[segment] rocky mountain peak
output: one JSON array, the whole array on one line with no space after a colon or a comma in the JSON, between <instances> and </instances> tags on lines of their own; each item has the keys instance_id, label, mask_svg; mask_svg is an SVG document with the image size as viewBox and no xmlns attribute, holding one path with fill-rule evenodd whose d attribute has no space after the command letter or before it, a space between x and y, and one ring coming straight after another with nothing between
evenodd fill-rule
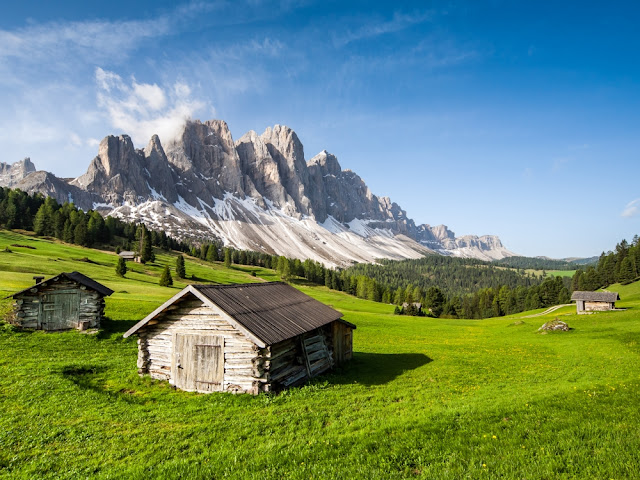
<instances>
[{"instance_id":1,"label":"rocky mountain peak","mask_svg":"<svg viewBox=\"0 0 640 480\"><path fill-rule=\"evenodd\" d=\"M128 134L119 136L106 136L99 145L98 155L92 161L86 173L72 181L71 185L75 186L101 196L108 203L118 204L125 201L135 203L140 198L146 198L149 192L148 175L144 163L144 151L136 150Z\"/></svg>"},{"instance_id":2,"label":"rocky mountain peak","mask_svg":"<svg viewBox=\"0 0 640 480\"><path fill-rule=\"evenodd\" d=\"M36 171L36 167L28 156L22 160L9 164L0 162L0 185L11 187L15 185L31 173Z\"/></svg>"},{"instance_id":3,"label":"rocky mountain peak","mask_svg":"<svg viewBox=\"0 0 640 480\"><path fill-rule=\"evenodd\" d=\"M131 162L136 163L137 157L136 150L131 139L128 135L121 135L117 137L113 136L108 136L103 139L100 144L97 158L100 162L107 176L110 177L118 172L125 171L131 167Z\"/></svg>"},{"instance_id":4,"label":"rocky mountain peak","mask_svg":"<svg viewBox=\"0 0 640 480\"><path fill-rule=\"evenodd\" d=\"M272 128L268 127L260 137L266 146L272 158L277 164L280 177L284 188L292 199L297 213L304 215L313 215L312 203L308 196L305 188L309 183L309 173L304 156L304 148L297 135L292 129L286 126L277 125Z\"/></svg>"},{"instance_id":5,"label":"rocky mountain peak","mask_svg":"<svg viewBox=\"0 0 640 480\"><path fill-rule=\"evenodd\" d=\"M341 167L336 156L324 150L318 154L311 159L308 163L308 167L317 166L319 167L323 175L331 175L338 176L342 171Z\"/></svg>"},{"instance_id":6,"label":"rocky mountain peak","mask_svg":"<svg viewBox=\"0 0 640 480\"><path fill-rule=\"evenodd\" d=\"M160 137L155 133L151 138L144 151L145 156L149 156L156 152L156 153L160 151L164 154L164 150L161 144Z\"/></svg>"},{"instance_id":7,"label":"rocky mountain peak","mask_svg":"<svg viewBox=\"0 0 640 480\"><path fill-rule=\"evenodd\" d=\"M101 212L154 225L175 237L201 240L216 237L233 247L301 258L311 258L332 266L345 265L352 261L373 261L377 258L414 258L434 252L487 259L512 255L495 236L467 236L458 238L445 226L416 225L403 209L388 198L374 195L360 176L348 169L343 170L336 156L324 150L306 162L302 142L291 128L281 125L268 128L260 135L251 130L234 142L227 123L221 120L186 121L180 134L163 145L158 135L153 135L145 148L137 151L128 135L105 137L85 174L68 183L47 172L35 172L35 166L27 159L12 165L0 164L0 186L18 183L22 189L56 197L59 202L72 201L85 210L99 208Z\"/></svg>"},{"instance_id":8,"label":"rocky mountain peak","mask_svg":"<svg viewBox=\"0 0 640 480\"><path fill-rule=\"evenodd\" d=\"M436 239L440 241L451 240L455 240L455 234L450 230L449 230L447 226L442 224L434 227L431 227L431 231Z\"/></svg>"}]
</instances>

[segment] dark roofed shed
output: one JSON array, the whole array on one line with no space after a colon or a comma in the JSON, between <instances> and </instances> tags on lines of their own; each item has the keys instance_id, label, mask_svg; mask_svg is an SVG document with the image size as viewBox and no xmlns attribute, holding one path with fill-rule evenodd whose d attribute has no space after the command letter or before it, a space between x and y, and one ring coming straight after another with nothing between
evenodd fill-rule
<instances>
[{"instance_id":1,"label":"dark roofed shed","mask_svg":"<svg viewBox=\"0 0 640 480\"><path fill-rule=\"evenodd\" d=\"M78 272L64 272L43 281L43 277L36 277L37 283L9 296L14 299L15 318L12 322L21 327L46 330L57 330L99 328L104 312L104 297L113 294L112 290L96 281Z\"/></svg>"},{"instance_id":2,"label":"dark roofed shed","mask_svg":"<svg viewBox=\"0 0 640 480\"><path fill-rule=\"evenodd\" d=\"M605 292L583 291L574 291L570 300L576 300L577 309L577 313L580 313L588 311L605 311L615 309L615 302L620 299L618 292Z\"/></svg>"},{"instance_id":3,"label":"dark roofed shed","mask_svg":"<svg viewBox=\"0 0 640 480\"><path fill-rule=\"evenodd\" d=\"M277 282L251 284L211 286L207 285L189 285L125 333L125 338L135 333L139 336L139 373L166 380L181 389L204 392L225 391L256 393L277 389L300 383L350 359L352 355L352 331L356 326L341 319L342 314L286 284Z\"/></svg>"}]
</instances>

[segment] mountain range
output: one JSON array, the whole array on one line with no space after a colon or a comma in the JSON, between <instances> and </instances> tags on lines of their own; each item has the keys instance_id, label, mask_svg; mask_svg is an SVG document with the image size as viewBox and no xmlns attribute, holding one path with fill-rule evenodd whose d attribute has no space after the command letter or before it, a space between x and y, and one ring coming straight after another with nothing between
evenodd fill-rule
<instances>
[{"instance_id":1,"label":"mountain range","mask_svg":"<svg viewBox=\"0 0 640 480\"><path fill-rule=\"evenodd\" d=\"M293 129L279 125L266 129L260 136L252 130L234 142L226 122L219 120L202 121L186 121L178 136L163 145L155 134L144 149L136 149L128 135L106 136L99 145L98 155L91 161L86 172L75 179L63 179L45 171L38 171L29 158L12 164L0 163L0 186L7 186L54 197L59 202L71 201L84 210L92 209L130 221L144 222L179 239L204 240L215 237L232 247L320 261L328 266L345 266L355 262L371 262L378 258L405 259L432 253L491 260L513 255L495 235L457 237L445 226L416 225L402 208L388 198L375 196L355 172L341 167L336 156L324 151L306 161L302 144Z\"/></svg>"}]
</instances>

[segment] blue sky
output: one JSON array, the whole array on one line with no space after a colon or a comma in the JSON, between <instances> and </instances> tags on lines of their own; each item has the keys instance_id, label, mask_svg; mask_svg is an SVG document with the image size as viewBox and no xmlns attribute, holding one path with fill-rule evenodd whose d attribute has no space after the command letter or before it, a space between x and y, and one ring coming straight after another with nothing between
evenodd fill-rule
<instances>
[{"instance_id":1,"label":"blue sky","mask_svg":"<svg viewBox=\"0 0 640 480\"><path fill-rule=\"evenodd\" d=\"M342 166L358 173L376 195L392 197L417 223L446 224L457 234L498 234L507 247L518 254L559 257L596 255L640 231L640 33L640 8L636 2L401 2L263 1L204 2L22 2L3 7L0 17L0 162L14 162L29 155L37 167L67 178L82 174L96 153L98 141L108 134L128 133L141 148L154 132L168 138L187 116L203 120L215 118L227 120L235 140L250 129L260 132L277 123L293 127L304 144L307 160L324 148L337 155Z\"/></svg>"}]
</instances>

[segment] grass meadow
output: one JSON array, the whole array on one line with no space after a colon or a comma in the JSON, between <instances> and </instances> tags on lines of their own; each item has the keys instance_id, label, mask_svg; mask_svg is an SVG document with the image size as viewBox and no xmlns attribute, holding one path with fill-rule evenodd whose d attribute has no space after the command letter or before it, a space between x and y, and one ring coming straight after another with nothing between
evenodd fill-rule
<instances>
[{"instance_id":1,"label":"grass meadow","mask_svg":"<svg viewBox=\"0 0 640 480\"><path fill-rule=\"evenodd\" d=\"M538 277L542 277L544 273L547 276L552 276L571 277L575 274L576 270L542 270L526 269L525 272L529 274L532 274Z\"/></svg>"},{"instance_id":2,"label":"grass meadow","mask_svg":"<svg viewBox=\"0 0 640 480\"><path fill-rule=\"evenodd\" d=\"M195 394L175 390L165 383L136 375L137 339L122 339L123 332L185 285L177 282L173 289L156 285L164 263L175 264L175 256L160 252L155 265L136 265L124 280L115 275L116 255L0 231L0 292L3 297L31 284L33 274L53 275L62 271L81 270L117 292L107 299L107 321L99 333L20 331L0 323L0 478L293 478L414 478L435 479L488 478L567 479L572 478L619 479L640 477L640 283L612 287L623 298L617 305L628 310L577 316L574 307L564 307L548 317L522 318L531 312L488 320L452 320L394 316L392 306L360 300L322 287L297 285L306 293L344 313L344 318L358 326L354 334L354 360L347 366L314 380L311 384L275 395ZM230 269L187 258L187 275L197 282L243 282L275 279L271 270L248 267ZM574 328L571 332L540 334L537 327L557 316ZM4 299L0 306L6 314L10 302ZM32 245L35 249L9 246L13 244Z\"/></svg>"}]
</instances>

